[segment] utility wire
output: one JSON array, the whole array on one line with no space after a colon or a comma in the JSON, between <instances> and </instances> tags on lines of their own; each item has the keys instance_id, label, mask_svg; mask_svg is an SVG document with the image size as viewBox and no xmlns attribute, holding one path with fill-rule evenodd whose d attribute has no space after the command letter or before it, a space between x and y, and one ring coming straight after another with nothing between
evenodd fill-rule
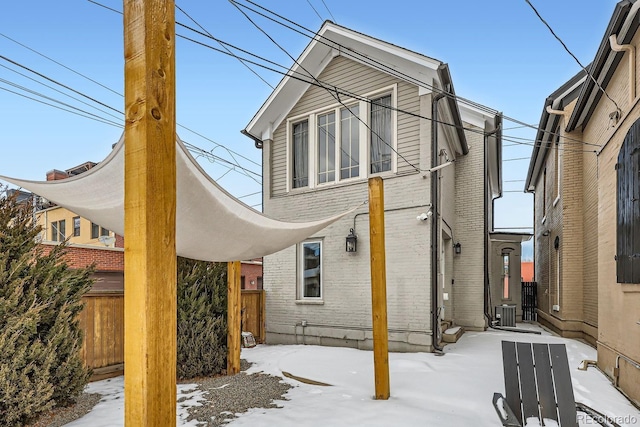
<instances>
[{"instance_id":1,"label":"utility wire","mask_svg":"<svg viewBox=\"0 0 640 427\"><path fill-rule=\"evenodd\" d=\"M228 50L225 52L199 41L178 34L179 37L221 53L233 56L240 61L247 62L267 70L273 72L286 76L317 86L326 90L328 85L315 79L318 83L307 80L305 75L301 73L290 70L288 73L282 72L254 61L240 58ZM273 64L283 69L288 68L255 54L224 42L211 36L183 24L177 23L179 25L205 37L212 39L219 43L230 46L234 48L268 63ZM234 1L230 0L236 7L241 6L309 38L310 36L257 11L245 5L238 4ZM312 31L257 4L247 0L250 3L267 11L292 24L311 32ZM350 93L334 86L337 93L349 96L355 99L364 100L371 103L370 99ZM537 129L539 127L503 115L504 119L516 122L522 126ZM589 145L599 146L565 136L559 136L566 141L560 143L564 144L570 141L577 143ZM532 139L530 143L525 143L517 142L505 146L523 145L534 146L539 147L543 145ZM495 110L472 101L468 101L477 107L481 107L484 110L495 114ZM395 108L395 110L401 113L411 114L420 118L433 121L432 119ZM90 2L120 14L122 13L92 0L88 0ZM478 133L484 135L484 132L471 128L467 128L463 126L462 129L468 131ZM445 92L446 95L451 96L463 103L468 100ZM453 127L460 127L453 124L437 121L437 123ZM439 89L419 81L417 83L432 87L435 90L442 91ZM509 141L508 135L503 135L503 140ZM326 39L339 46L347 49L349 49L328 39ZM386 71L397 75L394 70L386 70ZM301 78L292 74L296 73L305 77ZM564 149L568 151L586 151L584 150L574 150ZM357 52L352 51L356 54L367 57ZM559 135L551 132L547 132L552 135ZM384 64L379 64L385 68ZM320 39L319 42L323 43Z\"/></svg>"},{"instance_id":2,"label":"utility wire","mask_svg":"<svg viewBox=\"0 0 640 427\"><path fill-rule=\"evenodd\" d=\"M316 9L309 0L306 1L313 10L319 18L321 21L325 21Z\"/></svg>"},{"instance_id":3,"label":"utility wire","mask_svg":"<svg viewBox=\"0 0 640 427\"><path fill-rule=\"evenodd\" d=\"M48 103L14 91L1 87L0 89L5 91L34 101L64 111L83 117L116 127L121 127L121 125L115 124L109 121L102 119L100 119L86 115L78 113L78 112L66 109L53 104Z\"/></svg>"},{"instance_id":4,"label":"utility wire","mask_svg":"<svg viewBox=\"0 0 640 427\"><path fill-rule=\"evenodd\" d=\"M573 58L582 69L605 95L615 106L618 111L622 111L618 105L612 98L587 69L579 60L569 49L562 39L559 37L548 23L541 15L535 7L530 0L524 0L531 8L537 16L542 23L548 28L551 33L556 39L563 47L568 54Z\"/></svg>"},{"instance_id":5,"label":"utility wire","mask_svg":"<svg viewBox=\"0 0 640 427\"><path fill-rule=\"evenodd\" d=\"M215 38L201 25L185 11L176 3L175 7L179 10L186 16L196 25L209 36L213 39ZM234 55L238 60L241 63L255 75L271 88L273 91L276 88L268 82L247 64L238 57ZM226 47L222 42L218 41L221 47L222 47L230 53L232 52Z\"/></svg>"},{"instance_id":6,"label":"utility wire","mask_svg":"<svg viewBox=\"0 0 640 427\"><path fill-rule=\"evenodd\" d=\"M0 33L0 37L1 36L23 47L24 48L29 50L38 55L43 57L56 64L90 81L99 86L100 86L109 91L119 95L118 92L97 81L92 79L85 75L76 71L53 59L37 51L22 43L21 43L14 39L4 34Z\"/></svg>"},{"instance_id":7,"label":"utility wire","mask_svg":"<svg viewBox=\"0 0 640 427\"><path fill-rule=\"evenodd\" d=\"M279 18L308 32L308 34L298 30L288 25L258 11L246 5L239 4L234 0L228 0L237 5L247 9L267 19L306 37L317 40L317 41L330 47L336 46L340 47L341 54L352 57L358 57L367 59L372 67L379 69L397 77L402 75L402 78L433 90L464 104L477 108L490 114L496 114L495 110L474 101L455 95L449 93L428 83L412 77L389 67L389 66L341 44L318 34L311 30L250 0L245 1ZM532 129L539 130L538 126L527 123L503 114L503 119L517 124L523 127L527 127ZM566 140L578 143L582 143L582 141L566 136L561 136ZM550 135L560 135L550 131ZM321 41L326 39L329 43Z\"/></svg>"},{"instance_id":8,"label":"utility wire","mask_svg":"<svg viewBox=\"0 0 640 427\"><path fill-rule=\"evenodd\" d=\"M124 98L124 95L96 81L81 73L80 73L28 46L4 35L0 34L23 47L76 74ZM217 142L177 122L178 126L216 145L225 149L232 157L237 156L260 167L261 165L253 160L245 156L230 149L224 145ZM64 93L50 86L31 78L24 74L0 64L0 66L40 84L60 93ZM17 63L14 64L39 76L55 83L67 89L68 87L36 72L25 66ZM91 0L88 1L102 7L120 14L122 13L114 9ZM98 103L122 115L124 113L107 105ZM115 116L96 107L92 106L94 108L113 117ZM67 94L64 96L68 96L86 105L90 105ZM93 98L80 93L82 96L96 102ZM71 92L79 93L71 88Z\"/></svg>"},{"instance_id":9,"label":"utility wire","mask_svg":"<svg viewBox=\"0 0 640 427\"><path fill-rule=\"evenodd\" d=\"M55 88L55 87L46 84L25 74L4 65L0 64L0 67L4 68L21 76L36 83L46 87L52 90L70 98L87 106L119 120L122 120L122 117L103 110L80 99Z\"/></svg>"},{"instance_id":10,"label":"utility wire","mask_svg":"<svg viewBox=\"0 0 640 427\"><path fill-rule=\"evenodd\" d=\"M314 80L329 93L355 117L368 128L370 132L376 136L380 141L388 147L399 157L406 163L420 173L421 169L410 162L391 145L369 126L369 124L362 120L359 115L355 115L351 109L342 101L337 93L337 89L334 85L332 89L336 90L336 94L331 88L326 87L310 72L301 64L285 49L263 29L256 23L236 4L235 0L229 0L250 22L270 40L281 50L288 56ZM374 106L375 102L369 102ZM387 106L379 104L383 107L387 107Z\"/></svg>"},{"instance_id":11,"label":"utility wire","mask_svg":"<svg viewBox=\"0 0 640 427\"><path fill-rule=\"evenodd\" d=\"M122 114L120 111L84 94L42 74L31 69L25 66L2 55L0 55L0 59L1 59L14 65L24 69L32 73L37 75L42 78L60 86L70 91L88 99L97 104L101 105L106 108L110 109L114 111Z\"/></svg>"},{"instance_id":12,"label":"utility wire","mask_svg":"<svg viewBox=\"0 0 640 427\"><path fill-rule=\"evenodd\" d=\"M325 0L322 0L323 5L324 5L327 10L333 21L333 22L337 23L337 22L334 16L329 8L326 3Z\"/></svg>"}]
</instances>

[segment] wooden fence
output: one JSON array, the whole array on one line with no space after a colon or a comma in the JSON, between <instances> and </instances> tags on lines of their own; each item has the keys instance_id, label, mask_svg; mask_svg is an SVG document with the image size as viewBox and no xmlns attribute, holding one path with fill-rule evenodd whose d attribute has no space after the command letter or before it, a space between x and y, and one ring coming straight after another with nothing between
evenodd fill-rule
<instances>
[{"instance_id":1,"label":"wooden fence","mask_svg":"<svg viewBox=\"0 0 640 427\"><path fill-rule=\"evenodd\" d=\"M242 331L251 332L256 340L256 342L263 343L265 339L265 290L242 290Z\"/></svg>"},{"instance_id":2,"label":"wooden fence","mask_svg":"<svg viewBox=\"0 0 640 427\"><path fill-rule=\"evenodd\" d=\"M118 374L122 372L124 364L124 295L122 291L117 292L88 293L82 298L86 306L80 315L80 323L84 333L83 347L81 353L86 366L94 370L94 379L103 378L112 374Z\"/></svg>"},{"instance_id":3,"label":"wooden fence","mask_svg":"<svg viewBox=\"0 0 640 427\"><path fill-rule=\"evenodd\" d=\"M92 368L94 372L93 380L121 374L124 366L124 292L105 292L87 293L83 298L86 307L80 314L80 322L84 335L83 345L81 354L86 366ZM265 312L265 290L242 290L242 319L243 331L251 332L258 342L264 342L265 334L264 316Z\"/></svg>"}]
</instances>

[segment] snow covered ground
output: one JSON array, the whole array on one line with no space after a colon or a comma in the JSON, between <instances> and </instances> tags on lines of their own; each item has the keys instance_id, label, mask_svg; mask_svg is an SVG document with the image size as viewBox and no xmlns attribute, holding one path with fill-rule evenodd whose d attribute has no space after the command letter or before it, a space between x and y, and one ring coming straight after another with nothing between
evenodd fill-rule
<instances>
[{"instance_id":1,"label":"snow covered ground","mask_svg":"<svg viewBox=\"0 0 640 427\"><path fill-rule=\"evenodd\" d=\"M387 401L374 401L373 358L372 352L352 349L311 346L274 346L262 345L242 351L242 357L254 364L246 373L262 372L279 377L295 386L285 396L290 400L278 402L283 407L278 409L253 409L231 422L230 426L324 427L329 426L431 426L499 426L500 422L491 401L494 392L504 392L500 340L536 342L565 342L567 349L576 399L616 419L620 425L635 426L640 424L640 412L626 400L596 368L590 367L586 372L576 369L582 360L596 360L596 351L587 345L574 340L560 338L543 331L542 335L526 334L491 330L486 332L466 332L458 342L445 347L445 355L439 357L429 353L393 353L389 354L391 398ZM119 377L90 384L87 391L103 394L103 398L91 413L67 426L72 427L123 426L123 378ZM187 398L178 407L178 426L196 425L185 421L187 407L200 404L201 392L188 392L195 387L187 384L178 386L178 396ZM322 386L305 384L283 377L283 372L332 385ZM593 425L592 420L582 420L581 426ZM521 326L541 330L534 326Z\"/></svg>"}]
</instances>

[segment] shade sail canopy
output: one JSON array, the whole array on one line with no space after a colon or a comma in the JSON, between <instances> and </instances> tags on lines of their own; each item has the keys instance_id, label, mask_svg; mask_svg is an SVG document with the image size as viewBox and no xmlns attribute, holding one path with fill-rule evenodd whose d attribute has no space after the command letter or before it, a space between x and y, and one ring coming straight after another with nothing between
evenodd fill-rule
<instances>
[{"instance_id":1,"label":"shade sail canopy","mask_svg":"<svg viewBox=\"0 0 640 427\"><path fill-rule=\"evenodd\" d=\"M302 223L279 221L268 217L237 200L211 179L188 152L179 138L176 144L177 199L176 226L176 248L178 256L207 261L231 261L258 258L282 250L307 238L352 211L347 211L327 219ZM124 235L124 136L105 160L86 172L66 179L54 181L34 181L17 179L0 175L1 179L24 188L120 235Z\"/></svg>"}]
</instances>

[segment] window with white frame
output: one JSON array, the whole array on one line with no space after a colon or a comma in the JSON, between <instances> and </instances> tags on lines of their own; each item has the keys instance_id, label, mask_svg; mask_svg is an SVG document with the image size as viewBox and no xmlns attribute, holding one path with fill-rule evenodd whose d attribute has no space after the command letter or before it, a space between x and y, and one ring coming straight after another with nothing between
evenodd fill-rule
<instances>
[{"instance_id":1,"label":"window with white frame","mask_svg":"<svg viewBox=\"0 0 640 427\"><path fill-rule=\"evenodd\" d=\"M293 188L308 187L308 164L309 160L308 139L308 120L304 120L293 124L292 153L292 172L293 178L292 183Z\"/></svg>"},{"instance_id":2,"label":"window with white frame","mask_svg":"<svg viewBox=\"0 0 640 427\"><path fill-rule=\"evenodd\" d=\"M370 97L370 101L346 101L327 109L320 110L288 120L288 188L293 189L325 185L356 178L366 178L368 174L378 174L394 170L395 134L395 112L393 108L395 104L396 91L395 86ZM360 166L369 164L368 171Z\"/></svg>"},{"instance_id":3,"label":"window with white frame","mask_svg":"<svg viewBox=\"0 0 640 427\"><path fill-rule=\"evenodd\" d=\"M359 105L340 109L340 156L341 160L340 165L340 179L345 179L354 178L359 176L360 137L359 131L360 123L358 119L359 113Z\"/></svg>"},{"instance_id":4,"label":"window with white frame","mask_svg":"<svg viewBox=\"0 0 640 427\"><path fill-rule=\"evenodd\" d=\"M335 181L335 175L336 129L335 112L331 112L326 114L317 115L317 149L318 171L317 182L320 184Z\"/></svg>"},{"instance_id":5,"label":"window with white frame","mask_svg":"<svg viewBox=\"0 0 640 427\"><path fill-rule=\"evenodd\" d=\"M309 241L299 244L299 281L300 285L299 294L300 299L322 299L322 241Z\"/></svg>"},{"instance_id":6,"label":"window with white frame","mask_svg":"<svg viewBox=\"0 0 640 427\"><path fill-rule=\"evenodd\" d=\"M370 133L371 131L370 142L370 171L372 174L379 173L391 170L392 148L390 144L391 138L391 100L391 96L387 95L379 98L373 99L371 102Z\"/></svg>"}]
</instances>

